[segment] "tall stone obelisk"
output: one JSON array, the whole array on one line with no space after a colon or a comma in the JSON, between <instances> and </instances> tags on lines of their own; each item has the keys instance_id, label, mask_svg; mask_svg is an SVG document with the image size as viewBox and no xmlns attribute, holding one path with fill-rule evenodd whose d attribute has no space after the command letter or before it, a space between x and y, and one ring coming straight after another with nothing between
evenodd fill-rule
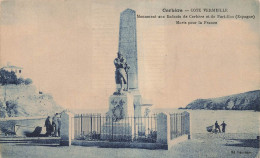
<instances>
[{"instance_id":1,"label":"tall stone obelisk","mask_svg":"<svg viewBox=\"0 0 260 158\"><path fill-rule=\"evenodd\" d=\"M138 86L138 59L137 48L136 17L136 12L131 9L127 9L120 13L120 21L119 42L119 50L123 55L126 59L127 63L130 68L128 71L128 91L133 94L134 99L133 103L134 109L134 115L137 116L141 116L142 114L142 98L139 91Z\"/></svg>"},{"instance_id":2,"label":"tall stone obelisk","mask_svg":"<svg viewBox=\"0 0 260 158\"><path fill-rule=\"evenodd\" d=\"M128 87L130 91L133 90L138 90L138 72L137 53L137 47L136 28L136 12L131 9L127 9L120 13L120 22L119 41L119 47L118 49L123 55L125 57L130 68L128 72Z\"/></svg>"}]
</instances>

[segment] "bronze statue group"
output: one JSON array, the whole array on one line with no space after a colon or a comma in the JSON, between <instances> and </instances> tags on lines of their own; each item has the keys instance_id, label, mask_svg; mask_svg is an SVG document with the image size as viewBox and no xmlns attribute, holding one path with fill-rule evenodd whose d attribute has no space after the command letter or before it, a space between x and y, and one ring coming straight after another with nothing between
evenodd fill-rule
<instances>
[{"instance_id":1,"label":"bronze statue group","mask_svg":"<svg viewBox=\"0 0 260 158\"><path fill-rule=\"evenodd\" d=\"M60 136L61 120L59 114L57 113L52 117L52 121L49 119L51 118L49 115L45 121L46 132L46 136L49 137L51 136L56 137L60 137Z\"/></svg>"}]
</instances>

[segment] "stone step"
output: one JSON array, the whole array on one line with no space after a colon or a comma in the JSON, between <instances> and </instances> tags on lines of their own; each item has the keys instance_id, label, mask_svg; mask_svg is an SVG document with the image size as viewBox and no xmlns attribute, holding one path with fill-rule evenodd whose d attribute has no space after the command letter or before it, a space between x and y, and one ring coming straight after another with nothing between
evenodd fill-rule
<instances>
[{"instance_id":1,"label":"stone step","mask_svg":"<svg viewBox=\"0 0 260 158\"><path fill-rule=\"evenodd\" d=\"M0 144L3 143L31 143L46 144L58 144L60 143L60 139L59 137L55 138L47 138L36 137L32 138L0 138Z\"/></svg>"}]
</instances>

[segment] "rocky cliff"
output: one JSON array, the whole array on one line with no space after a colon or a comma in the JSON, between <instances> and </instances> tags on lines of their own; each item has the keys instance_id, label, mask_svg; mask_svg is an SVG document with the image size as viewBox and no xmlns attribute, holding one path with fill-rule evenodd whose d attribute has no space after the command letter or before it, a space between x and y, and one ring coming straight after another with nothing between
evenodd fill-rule
<instances>
[{"instance_id":1,"label":"rocky cliff","mask_svg":"<svg viewBox=\"0 0 260 158\"><path fill-rule=\"evenodd\" d=\"M253 110L260 111L260 90L255 90L257 91L251 91L243 93L226 96L217 98L203 99L198 99L194 101L187 105L184 109L198 109L217 110Z\"/></svg>"},{"instance_id":2,"label":"rocky cliff","mask_svg":"<svg viewBox=\"0 0 260 158\"><path fill-rule=\"evenodd\" d=\"M37 91L34 85L28 85L20 84L22 85L17 85L9 84L11 85L0 86L0 107L1 117L3 117L4 113L6 113L8 118L9 117L13 117L32 116L41 116L52 115L57 112L61 112L63 109L61 106L57 105L53 98L50 94L47 94Z\"/></svg>"}]
</instances>

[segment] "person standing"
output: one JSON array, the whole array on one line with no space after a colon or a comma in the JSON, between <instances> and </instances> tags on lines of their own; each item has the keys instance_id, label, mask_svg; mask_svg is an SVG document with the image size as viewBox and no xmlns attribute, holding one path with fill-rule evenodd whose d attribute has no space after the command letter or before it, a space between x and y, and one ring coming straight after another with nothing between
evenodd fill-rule
<instances>
[{"instance_id":1,"label":"person standing","mask_svg":"<svg viewBox=\"0 0 260 158\"><path fill-rule=\"evenodd\" d=\"M55 138L56 137L58 136L58 122L57 117L58 113L57 113L53 116L52 120L52 124Z\"/></svg>"},{"instance_id":2,"label":"person standing","mask_svg":"<svg viewBox=\"0 0 260 158\"><path fill-rule=\"evenodd\" d=\"M61 125L61 118L59 117L57 118L58 126L58 137L60 137L60 133Z\"/></svg>"},{"instance_id":3,"label":"person standing","mask_svg":"<svg viewBox=\"0 0 260 158\"><path fill-rule=\"evenodd\" d=\"M227 125L228 124L224 123L224 120L222 124L221 123L222 128L222 132L225 133L225 129Z\"/></svg>"},{"instance_id":4,"label":"person standing","mask_svg":"<svg viewBox=\"0 0 260 158\"><path fill-rule=\"evenodd\" d=\"M221 132L220 127L217 121L215 123L215 129L218 129L219 132Z\"/></svg>"},{"instance_id":5,"label":"person standing","mask_svg":"<svg viewBox=\"0 0 260 158\"><path fill-rule=\"evenodd\" d=\"M51 131L52 127L50 120L50 116L49 115L45 121L46 132L46 136L50 136L51 135Z\"/></svg>"}]
</instances>

